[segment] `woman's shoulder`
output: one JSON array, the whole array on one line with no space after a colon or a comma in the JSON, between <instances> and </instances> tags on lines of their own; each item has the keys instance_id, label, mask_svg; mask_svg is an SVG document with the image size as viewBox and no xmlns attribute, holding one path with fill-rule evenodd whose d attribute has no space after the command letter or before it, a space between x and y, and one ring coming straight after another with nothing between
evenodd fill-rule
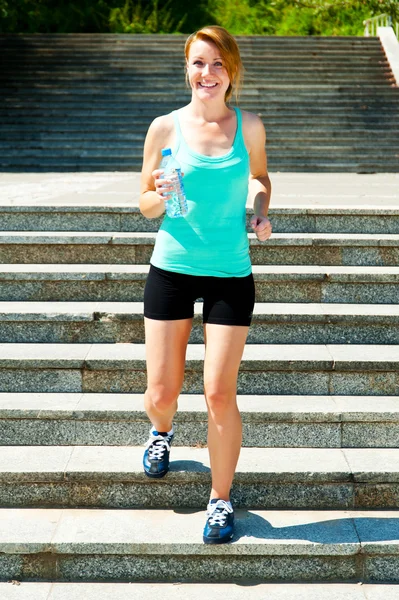
<instances>
[{"instance_id":1,"label":"woman's shoulder","mask_svg":"<svg viewBox=\"0 0 399 600\"><path fill-rule=\"evenodd\" d=\"M262 120L257 114L246 111L240 109L242 117L242 130L246 148L250 152L253 145L257 143L257 140L262 140L264 145L265 133L265 128Z\"/></svg>"},{"instance_id":2,"label":"woman's shoulder","mask_svg":"<svg viewBox=\"0 0 399 600\"><path fill-rule=\"evenodd\" d=\"M253 132L260 129L264 128L263 122L261 118L257 114L246 111L240 108L240 110L242 117L242 122L243 128L249 132Z\"/></svg>"},{"instance_id":3,"label":"woman's shoulder","mask_svg":"<svg viewBox=\"0 0 399 600\"><path fill-rule=\"evenodd\" d=\"M168 137L173 130L174 124L172 112L167 114L158 116L151 123L149 129L153 133L161 137Z\"/></svg>"}]
</instances>

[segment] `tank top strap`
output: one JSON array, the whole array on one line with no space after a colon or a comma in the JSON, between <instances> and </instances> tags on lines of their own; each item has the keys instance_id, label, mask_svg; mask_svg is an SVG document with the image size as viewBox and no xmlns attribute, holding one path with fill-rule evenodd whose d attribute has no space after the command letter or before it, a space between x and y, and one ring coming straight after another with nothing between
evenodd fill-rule
<instances>
[{"instance_id":1,"label":"tank top strap","mask_svg":"<svg viewBox=\"0 0 399 600\"><path fill-rule=\"evenodd\" d=\"M237 119L237 128L235 138L233 144L235 149L240 149L240 150L244 149L246 150L243 133L242 124L242 116L241 109L237 107L233 107L236 113Z\"/></svg>"},{"instance_id":2,"label":"tank top strap","mask_svg":"<svg viewBox=\"0 0 399 600\"><path fill-rule=\"evenodd\" d=\"M177 153L180 147L182 141L184 142L181 131L180 126L178 115L178 110L174 110L171 114L172 114L174 123L175 131L174 151L173 153L174 157Z\"/></svg>"}]
</instances>

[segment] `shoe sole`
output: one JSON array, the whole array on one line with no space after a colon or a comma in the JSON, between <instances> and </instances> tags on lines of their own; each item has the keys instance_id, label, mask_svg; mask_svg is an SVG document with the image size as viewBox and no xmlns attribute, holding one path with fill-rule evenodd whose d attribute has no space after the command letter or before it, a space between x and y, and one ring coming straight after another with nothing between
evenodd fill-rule
<instances>
[{"instance_id":1,"label":"shoe sole","mask_svg":"<svg viewBox=\"0 0 399 600\"><path fill-rule=\"evenodd\" d=\"M144 470L144 472L147 477L156 479L164 477L168 472L168 471L163 472L159 473L148 473L148 472Z\"/></svg>"}]
</instances>

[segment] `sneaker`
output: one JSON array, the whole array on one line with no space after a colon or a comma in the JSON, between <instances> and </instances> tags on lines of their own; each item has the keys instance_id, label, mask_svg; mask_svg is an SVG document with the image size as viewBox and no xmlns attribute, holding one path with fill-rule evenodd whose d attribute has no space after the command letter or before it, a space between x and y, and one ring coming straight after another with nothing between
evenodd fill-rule
<instances>
[{"instance_id":1,"label":"sneaker","mask_svg":"<svg viewBox=\"0 0 399 600\"><path fill-rule=\"evenodd\" d=\"M204 530L203 537L204 544L215 544L224 543L230 541L234 534L234 513L230 502L220 499L212 499L208 505L207 510L207 519Z\"/></svg>"},{"instance_id":2,"label":"sneaker","mask_svg":"<svg viewBox=\"0 0 399 600\"><path fill-rule=\"evenodd\" d=\"M169 469L169 462L170 448L173 438L173 433L169 435L165 434L162 435L158 432L152 429L150 433L150 438L147 443L143 458L144 473L151 478L160 478L166 475Z\"/></svg>"}]
</instances>

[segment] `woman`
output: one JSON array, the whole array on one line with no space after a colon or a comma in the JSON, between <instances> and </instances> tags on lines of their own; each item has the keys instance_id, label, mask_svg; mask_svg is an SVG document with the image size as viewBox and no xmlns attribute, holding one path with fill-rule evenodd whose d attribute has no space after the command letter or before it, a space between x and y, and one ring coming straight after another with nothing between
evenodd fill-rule
<instances>
[{"instance_id":1,"label":"woman","mask_svg":"<svg viewBox=\"0 0 399 600\"><path fill-rule=\"evenodd\" d=\"M205 351L204 370L204 390L208 412L208 444L212 477L212 486L203 536L204 543L221 543L231 540L234 532L234 515L230 500L230 490L242 443L242 426L236 400L237 376L254 307L254 286L245 223L247 194L255 207L250 226L260 241L267 240L271 234L271 224L267 217L271 191L267 168L264 127L259 117L226 104L241 82L242 68L239 50L234 38L221 26L208 26L190 35L185 44L186 80L192 91L191 102L177 111L158 117L151 123L145 140L140 205L141 213L148 218L157 218L165 212L165 200L172 190L170 179L161 179L162 172L158 167L162 148L169 146L182 167L189 210L185 218L165 218L158 233L144 293L144 308L148 385L145 395L145 409L153 426L143 458L144 472L151 478L163 477L169 469L169 454L174 431L172 423L183 382L186 349L192 325L195 299L204 298L203 312ZM169 73L171 81L177 75L171 68Z\"/></svg>"}]
</instances>

